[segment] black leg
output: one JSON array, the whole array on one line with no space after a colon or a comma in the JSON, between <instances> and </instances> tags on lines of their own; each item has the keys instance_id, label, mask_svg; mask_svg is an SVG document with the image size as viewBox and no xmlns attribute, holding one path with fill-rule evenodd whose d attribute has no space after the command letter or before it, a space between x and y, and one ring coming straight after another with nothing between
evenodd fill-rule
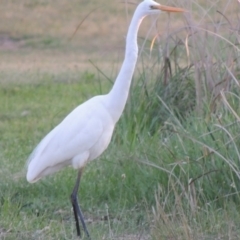
<instances>
[{"instance_id":1,"label":"black leg","mask_svg":"<svg viewBox=\"0 0 240 240\"><path fill-rule=\"evenodd\" d=\"M90 239L91 239L85 223L83 214L82 213L79 204L78 206L78 202L77 195L80 183L81 176L83 168L79 170L78 175L75 186L71 195L71 200L73 208L75 220L76 222L77 235L81 237L81 233L80 229L78 216L79 216L81 223L83 227L83 229L85 233L88 237Z\"/></svg>"}]
</instances>

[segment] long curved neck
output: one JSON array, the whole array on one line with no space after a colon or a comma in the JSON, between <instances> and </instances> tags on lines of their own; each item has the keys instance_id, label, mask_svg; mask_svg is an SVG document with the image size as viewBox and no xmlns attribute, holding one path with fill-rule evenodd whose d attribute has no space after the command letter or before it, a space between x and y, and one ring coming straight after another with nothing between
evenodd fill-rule
<instances>
[{"instance_id":1,"label":"long curved neck","mask_svg":"<svg viewBox=\"0 0 240 240\"><path fill-rule=\"evenodd\" d=\"M133 17L129 27L126 40L126 44L125 57L122 66L114 84L111 90L108 95L108 107L112 115L114 120L117 122L121 115L124 109L127 100L134 71L137 60L138 54L137 35L139 27L144 17L139 14L137 10L136 10Z\"/></svg>"}]
</instances>

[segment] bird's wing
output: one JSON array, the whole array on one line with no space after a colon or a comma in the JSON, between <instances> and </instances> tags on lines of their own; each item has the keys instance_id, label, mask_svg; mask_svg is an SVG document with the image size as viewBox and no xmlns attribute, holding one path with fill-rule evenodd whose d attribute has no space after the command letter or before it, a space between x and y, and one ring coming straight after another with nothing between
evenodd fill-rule
<instances>
[{"instance_id":1,"label":"bird's wing","mask_svg":"<svg viewBox=\"0 0 240 240\"><path fill-rule=\"evenodd\" d=\"M47 168L60 165L64 166L70 164L72 158L85 152L92 148L103 134L104 127L101 118L98 117L97 110L92 114L94 109L89 108L89 109L84 108L84 109L80 106L74 110L57 126L41 141L29 158L28 163L28 172L32 172L33 175L37 176Z\"/></svg>"}]
</instances>

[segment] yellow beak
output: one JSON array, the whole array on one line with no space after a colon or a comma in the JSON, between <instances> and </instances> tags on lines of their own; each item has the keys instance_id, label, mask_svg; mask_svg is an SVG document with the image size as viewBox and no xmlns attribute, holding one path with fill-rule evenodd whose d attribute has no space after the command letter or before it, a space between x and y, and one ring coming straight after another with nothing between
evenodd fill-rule
<instances>
[{"instance_id":1,"label":"yellow beak","mask_svg":"<svg viewBox=\"0 0 240 240\"><path fill-rule=\"evenodd\" d=\"M154 5L150 7L152 8L150 9L157 9L162 11L171 12L186 12L186 11L185 9L173 7L161 5Z\"/></svg>"}]
</instances>

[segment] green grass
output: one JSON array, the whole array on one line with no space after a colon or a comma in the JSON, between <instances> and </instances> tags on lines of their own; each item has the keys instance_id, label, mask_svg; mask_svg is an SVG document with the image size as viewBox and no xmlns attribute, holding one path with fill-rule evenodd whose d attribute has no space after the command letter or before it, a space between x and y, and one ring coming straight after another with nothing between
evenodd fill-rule
<instances>
[{"instance_id":1,"label":"green grass","mask_svg":"<svg viewBox=\"0 0 240 240\"><path fill-rule=\"evenodd\" d=\"M95 95L97 88L99 93L99 86L91 82L88 73L81 77L81 82L56 83L53 79L46 78L42 83L35 84L5 85L1 90L0 130L1 136L1 178L0 212L2 220L0 224L3 237L6 230L6 239L38 239L47 238L72 239L76 236L69 196L72 190L76 177L76 172L71 169L67 169L34 185L29 185L25 179L25 171L24 166L27 158L34 147L47 132L51 129L75 106L80 103L81 99L89 97L90 92ZM92 163L87 167L82 181L80 197L85 216L94 223L89 225L92 236L97 239L112 232L113 235L136 233L137 227L136 222L146 222L145 212L142 203L138 202L138 192L134 192L138 187L137 176L132 176L131 172L135 169L134 163L126 168L129 149L123 146L120 150L115 149L105 154L101 160ZM137 191L142 191L143 195L148 190L143 187ZM122 175L126 175L126 181ZM138 209L137 213L131 213ZM129 185L130 180L133 184ZM118 153L119 157L115 158ZM139 166L139 174L141 169Z\"/></svg>"},{"instance_id":2,"label":"green grass","mask_svg":"<svg viewBox=\"0 0 240 240\"><path fill-rule=\"evenodd\" d=\"M205 119L193 115L181 124L175 115L171 113L168 119L160 128L157 134L149 135L146 130L137 128L133 131L127 125L131 118L126 114L122 118L117 127L112 143L104 155L97 161L92 162L86 167L82 181L79 197L93 239L114 239L118 237L133 239L139 236L147 236L151 233L153 239L165 239L175 236L192 239L198 238L209 239L221 236L224 240L228 233L233 237L238 233L239 226L238 222L239 178L236 173L239 169L238 158L239 124L231 113L223 106L221 119L214 115ZM1 201L0 210L1 218L0 223L2 236L7 239L75 239L75 229L69 197L76 177L76 172L69 168L42 180L35 184L29 184L25 179L25 171L24 166L27 158L34 147L47 132L52 128L76 105L92 94L99 94L99 87L94 76L89 79L89 74L84 74L80 81L58 83L48 77L39 84L10 84L2 87L0 96L1 106L0 112L1 154ZM235 98L228 99L234 111L238 112L238 105ZM132 113L135 125L141 124L138 118ZM132 110L130 101L126 109L126 113Z\"/></svg>"}]
</instances>

